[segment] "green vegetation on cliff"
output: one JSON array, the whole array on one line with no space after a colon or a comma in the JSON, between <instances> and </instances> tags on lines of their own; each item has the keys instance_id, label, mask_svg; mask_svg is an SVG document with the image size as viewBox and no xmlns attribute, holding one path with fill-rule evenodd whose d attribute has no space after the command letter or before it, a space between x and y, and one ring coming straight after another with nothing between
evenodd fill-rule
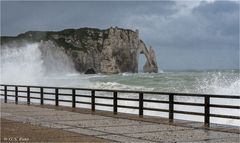
<instances>
[{"instance_id":1,"label":"green vegetation on cliff","mask_svg":"<svg viewBox=\"0 0 240 143\"><path fill-rule=\"evenodd\" d=\"M88 45L87 41L93 39L91 40L96 41L102 38L104 38L103 39L108 37L108 30L103 30L95 28L81 28L79 29L67 29L60 31L29 31L25 33L17 35L18 36L1 36L1 45L9 44L14 43L30 43L37 42L46 41L50 40L67 49L83 51L87 51L87 45ZM97 49L100 50L101 48L101 44L97 43Z\"/></svg>"}]
</instances>

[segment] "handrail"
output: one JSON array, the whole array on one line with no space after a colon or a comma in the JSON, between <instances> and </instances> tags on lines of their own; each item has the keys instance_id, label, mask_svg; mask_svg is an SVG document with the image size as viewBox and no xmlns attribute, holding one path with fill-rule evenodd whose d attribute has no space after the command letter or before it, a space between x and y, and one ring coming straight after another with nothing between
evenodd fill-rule
<instances>
[{"instance_id":1,"label":"handrail","mask_svg":"<svg viewBox=\"0 0 240 143\"><path fill-rule=\"evenodd\" d=\"M225 115L209 113L211 108L240 109L240 106L230 105L210 104L211 98L221 98L236 99L240 99L240 95L219 95L207 94L175 93L161 92L141 91L121 90L99 89L80 88L60 87L37 86L23 85L18 85L0 84L0 88L1 96L4 96L4 102L7 103L9 97L15 97L15 104L18 104L19 98L27 98L27 104L30 105L31 103L31 99L38 99L43 106L45 100L55 101L55 106L59 106L59 102L72 102L72 108L76 108L76 104L87 104L91 105L92 112L95 111L96 105L101 106L109 107L113 107L113 113L116 114L118 113L118 108L138 109L139 113L138 113L140 117L144 116L144 111L147 110L151 111L168 112L169 114L168 116L171 123L174 119L174 113L184 114L189 115L193 115L204 116L204 123L209 126L210 121L210 117L214 117L240 120L240 116ZM204 113L179 110L174 110L174 105L195 106L204 107ZM174 101L176 96L191 96L196 98L199 97L203 97L203 103L185 102L178 101ZM169 97L167 101L165 100L144 99L144 95L147 94L160 95L164 95ZM144 103L149 103L168 104L168 109L154 108L148 107L144 107ZM138 98L128 98L118 97L118 93L133 93L138 95ZM118 104L118 101L125 101L129 101L138 102L138 106L122 105ZM108 92L113 93L111 97L102 96L100 95L96 95L96 92L100 92ZM112 103L100 103L96 102L96 99L112 100ZM83 95L75 93L79 90L90 91L90 95L83 94ZM83 101L79 101L76 97L80 97L89 98L90 102ZM59 97L67 95L69 97L73 96L71 100L67 100L59 98ZM51 92L44 92L45 89L55 89ZM69 93L61 93L61 90L70 90ZM32 93L36 94L34 95L39 94L39 97L31 97ZM53 96L55 98L47 98L43 95ZM19 90L20 86L26 88L26 90ZM31 91L31 89L36 89L36 87L40 91ZM15 93L15 95L9 95L8 92ZM24 96L18 93L26 93L26 96ZM15 87L10 89L7 87Z\"/></svg>"}]
</instances>

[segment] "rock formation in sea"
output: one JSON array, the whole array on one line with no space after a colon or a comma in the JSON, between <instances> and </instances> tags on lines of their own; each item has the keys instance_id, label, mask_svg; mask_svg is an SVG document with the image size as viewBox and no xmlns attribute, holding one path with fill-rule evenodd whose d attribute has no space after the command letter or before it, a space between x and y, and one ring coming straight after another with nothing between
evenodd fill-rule
<instances>
[{"instance_id":1,"label":"rock formation in sea","mask_svg":"<svg viewBox=\"0 0 240 143\"><path fill-rule=\"evenodd\" d=\"M1 45L15 43L19 44L27 42L40 42L40 48L49 47L47 48L55 47L59 47L65 51L71 58L77 71L84 73L110 73L131 72L135 73L138 72L138 62L140 54L144 54L146 58L146 62L143 68L143 72L158 72L158 68L155 54L154 49L150 47L148 48L143 41L139 38L139 34L138 30L134 31L129 29L115 28L111 28L113 27L104 30L93 28L67 29L58 32L52 31L30 31L19 35L15 37L11 37L1 36Z\"/></svg>"}]
</instances>

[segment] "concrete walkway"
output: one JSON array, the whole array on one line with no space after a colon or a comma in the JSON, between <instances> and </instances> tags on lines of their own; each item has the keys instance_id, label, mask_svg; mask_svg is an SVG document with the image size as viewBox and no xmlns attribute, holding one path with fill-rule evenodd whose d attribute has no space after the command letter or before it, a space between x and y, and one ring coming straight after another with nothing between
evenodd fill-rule
<instances>
[{"instance_id":1,"label":"concrete walkway","mask_svg":"<svg viewBox=\"0 0 240 143\"><path fill-rule=\"evenodd\" d=\"M48 142L57 143L62 142L66 143L77 142L91 142L98 143L113 142L110 140L102 139L92 136L85 135L77 133L61 130L52 128L36 126L37 125L32 125L28 123L17 122L15 121L3 119L1 117L1 143L18 142L29 142L27 143L40 142L46 143Z\"/></svg>"},{"instance_id":2,"label":"concrete walkway","mask_svg":"<svg viewBox=\"0 0 240 143\"><path fill-rule=\"evenodd\" d=\"M61 110L46 108L42 108L41 106L25 105L16 105L12 103L1 103L1 118L9 120L27 123L44 127L53 128L65 131L88 135L104 139L123 142L190 142L195 142L199 143L210 142L228 142L226 143L234 142L238 143L240 140L239 133L220 130L210 130L202 128L197 128L193 126L185 126L172 125L164 123L157 123L139 120L128 119L103 116L101 115L96 115L88 113L71 112L67 110Z\"/></svg>"}]
</instances>

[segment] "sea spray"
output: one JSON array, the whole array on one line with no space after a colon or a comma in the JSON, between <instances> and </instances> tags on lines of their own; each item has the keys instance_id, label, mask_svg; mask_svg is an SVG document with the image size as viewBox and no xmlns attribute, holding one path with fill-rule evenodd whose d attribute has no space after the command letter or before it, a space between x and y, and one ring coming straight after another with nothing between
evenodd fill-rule
<instances>
[{"instance_id":1,"label":"sea spray","mask_svg":"<svg viewBox=\"0 0 240 143\"><path fill-rule=\"evenodd\" d=\"M219 72L219 71L217 72L206 72L202 73L200 77L197 78L194 87L195 85L195 92L199 93L214 94L236 95L240 95L240 89L239 91L240 85L240 78L239 71L225 71Z\"/></svg>"},{"instance_id":2,"label":"sea spray","mask_svg":"<svg viewBox=\"0 0 240 143\"><path fill-rule=\"evenodd\" d=\"M18 84L41 85L49 85L54 86L55 83L49 83L48 78L53 75L63 76L70 73L76 73L74 66L71 60L63 50L49 42L31 43L22 44L19 46L13 45L7 45L1 46L1 83L12 84Z\"/></svg>"},{"instance_id":3,"label":"sea spray","mask_svg":"<svg viewBox=\"0 0 240 143\"><path fill-rule=\"evenodd\" d=\"M39 80L43 78L44 69L42 65L43 64L43 60L41 58L41 53L36 42L33 44L27 44L21 47L11 47L5 46L1 47L1 83L12 84L37 84Z\"/></svg>"},{"instance_id":4,"label":"sea spray","mask_svg":"<svg viewBox=\"0 0 240 143\"><path fill-rule=\"evenodd\" d=\"M69 56L65 53L67 53L63 47L59 47L54 44L54 43L50 41L47 41L39 43L39 47L38 48L40 49L43 62L43 65L45 69L45 74L49 75L50 74L60 74L73 73L77 73L74 67L73 60L72 62L71 56Z\"/></svg>"}]
</instances>

